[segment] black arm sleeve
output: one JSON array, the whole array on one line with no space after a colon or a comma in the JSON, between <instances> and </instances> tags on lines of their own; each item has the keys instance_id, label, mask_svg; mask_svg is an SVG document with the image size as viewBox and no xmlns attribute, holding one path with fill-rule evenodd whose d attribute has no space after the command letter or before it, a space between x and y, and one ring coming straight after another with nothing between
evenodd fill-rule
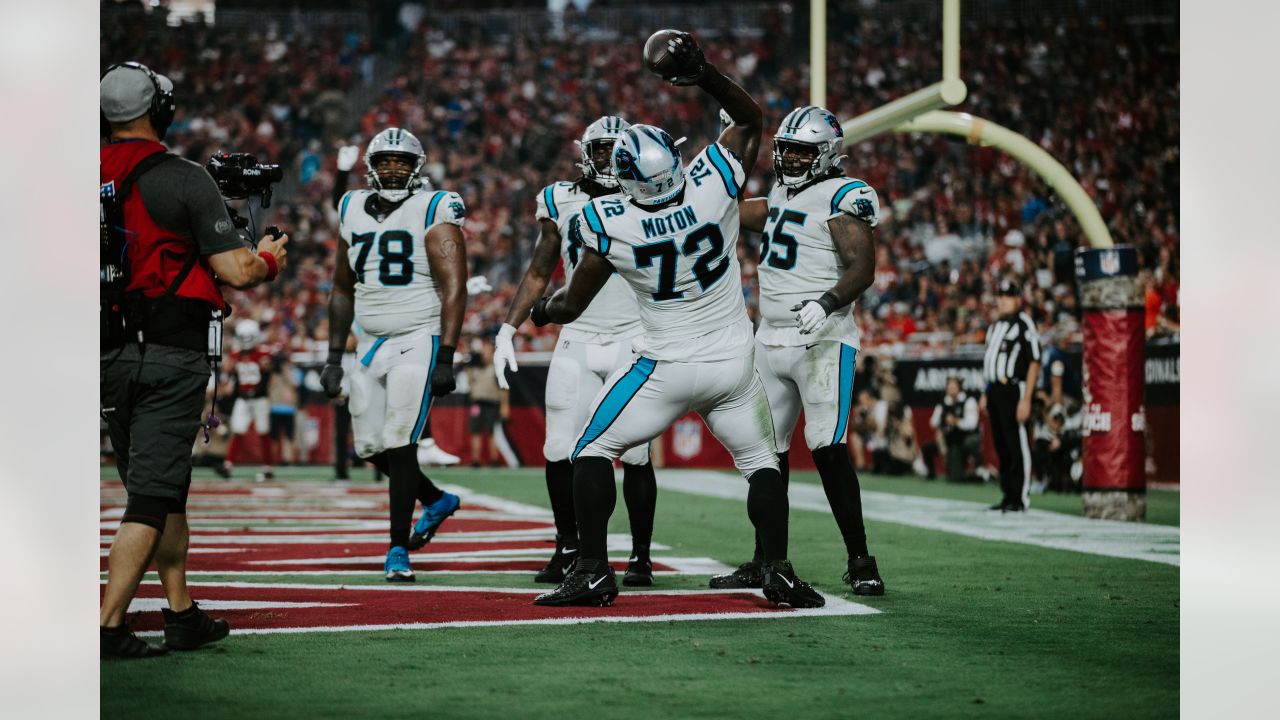
<instances>
[{"instance_id":1,"label":"black arm sleeve","mask_svg":"<svg viewBox=\"0 0 1280 720\"><path fill-rule=\"evenodd\" d=\"M349 171L337 171L335 177L331 198L334 209L338 209L341 199L346 192L349 184Z\"/></svg>"}]
</instances>

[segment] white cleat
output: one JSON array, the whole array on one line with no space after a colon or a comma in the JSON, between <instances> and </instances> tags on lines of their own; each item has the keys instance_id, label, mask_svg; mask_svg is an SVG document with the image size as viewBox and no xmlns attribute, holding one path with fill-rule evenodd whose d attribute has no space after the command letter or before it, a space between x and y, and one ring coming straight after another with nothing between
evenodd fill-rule
<instances>
[{"instance_id":1,"label":"white cleat","mask_svg":"<svg viewBox=\"0 0 1280 720\"><path fill-rule=\"evenodd\" d=\"M417 454L417 458L420 465L441 466L451 466L456 465L460 462L460 458L445 451L438 446L432 438L427 438L420 443Z\"/></svg>"}]
</instances>

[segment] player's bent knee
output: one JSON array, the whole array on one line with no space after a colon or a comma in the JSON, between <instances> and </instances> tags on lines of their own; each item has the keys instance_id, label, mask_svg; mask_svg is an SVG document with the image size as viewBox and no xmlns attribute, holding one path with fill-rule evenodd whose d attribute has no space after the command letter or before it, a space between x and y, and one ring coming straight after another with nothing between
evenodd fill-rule
<instances>
[{"instance_id":1,"label":"player's bent knee","mask_svg":"<svg viewBox=\"0 0 1280 720\"><path fill-rule=\"evenodd\" d=\"M628 465L638 466L650 463L649 443L633 447L621 455L621 462Z\"/></svg>"},{"instance_id":2,"label":"player's bent knee","mask_svg":"<svg viewBox=\"0 0 1280 720\"><path fill-rule=\"evenodd\" d=\"M551 437L549 435L544 444L543 449L544 458L549 462L558 462L570 459L570 455L572 440L566 437Z\"/></svg>"},{"instance_id":3,"label":"player's bent knee","mask_svg":"<svg viewBox=\"0 0 1280 720\"><path fill-rule=\"evenodd\" d=\"M150 526L163 534L168 514L176 511L185 511L184 505L181 501L170 498L130 493L128 497L125 512L121 519L121 523L135 523Z\"/></svg>"}]
</instances>

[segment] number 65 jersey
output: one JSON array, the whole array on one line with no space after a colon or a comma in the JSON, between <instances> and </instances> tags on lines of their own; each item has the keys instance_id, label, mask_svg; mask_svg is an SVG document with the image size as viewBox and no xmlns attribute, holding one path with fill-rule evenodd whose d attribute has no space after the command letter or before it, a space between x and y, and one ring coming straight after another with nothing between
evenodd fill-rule
<instances>
[{"instance_id":1,"label":"number 65 jersey","mask_svg":"<svg viewBox=\"0 0 1280 720\"><path fill-rule=\"evenodd\" d=\"M828 221L846 213L875 227L879 219L880 209L876 192L863 180L841 176L815 182L789 197L787 187L775 185L768 197L769 211L763 232L758 270L762 322L757 335L763 345L790 346L808 345L821 340L832 340L859 347L860 333L851 313L852 304L834 311L817 331L809 335L800 335L792 308L808 299L816 299L836 284L846 268L832 240Z\"/></svg>"},{"instance_id":2,"label":"number 65 jersey","mask_svg":"<svg viewBox=\"0 0 1280 720\"><path fill-rule=\"evenodd\" d=\"M651 212L619 196L600 197L586 203L570 224L570 242L582 242L609 260L635 293L644 333L644 356L654 360L685 362L706 362L748 356L753 350L750 321L747 317L737 256L740 222L738 199L745 175L739 159L717 142L704 149L685 169L685 186L681 201Z\"/></svg>"},{"instance_id":3,"label":"number 65 jersey","mask_svg":"<svg viewBox=\"0 0 1280 720\"><path fill-rule=\"evenodd\" d=\"M360 326L372 336L388 337L425 329L433 335L439 334L441 304L435 279L431 274L426 251L426 234L435 224L448 223L463 227L466 210L458 193L443 191L416 192L383 215L373 190L355 190L347 193L340 202L340 235L348 244L347 260L355 275L355 317Z\"/></svg>"}]
</instances>

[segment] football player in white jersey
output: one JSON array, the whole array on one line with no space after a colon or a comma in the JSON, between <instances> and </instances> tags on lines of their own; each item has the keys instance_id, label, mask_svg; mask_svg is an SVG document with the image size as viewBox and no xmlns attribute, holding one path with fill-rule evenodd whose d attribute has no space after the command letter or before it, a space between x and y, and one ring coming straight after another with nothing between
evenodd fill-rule
<instances>
[{"instance_id":1,"label":"football player in white jersey","mask_svg":"<svg viewBox=\"0 0 1280 720\"><path fill-rule=\"evenodd\" d=\"M799 412L805 411L805 437L848 552L848 571L845 578L857 595L883 595L884 585L867 545L858 481L846 443L856 355L860 347L860 331L852 315L851 305L873 281L875 248L872 232L879 220L878 194L862 180L845 176L840 168L843 133L837 117L821 107L809 106L795 109L784 118L774 138L775 185L766 199L744 200L741 210L743 227L763 232L759 270L761 324L756 334L755 361L770 402L784 481L788 470L788 453ZM754 559L729 574L712 578L711 587L758 587L762 580L760 539Z\"/></svg>"},{"instance_id":2,"label":"football player in white jersey","mask_svg":"<svg viewBox=\"0 0 1280 720\"><path fill-rule=\"evenodd\" d=\"M767 599L795 607L820 607L825 599L795 575L787 558L787 497L778 468L771 416L763 386L754 369L752 327L746 312L736 252L739 232L739 197L757 153L762 126L761 107L742 89L708 63L690 34L680 33L668 44L678 72L667 80L678 85L697 84L719 102L736 122L685 167L675 140L661 128L633 124L615 143L611 163L625 196L591 199L569 225L570 241L584 247L577 269L567 287L536 303L531 314L536 325L575 321L616 271L634 291L644 331L641 351L630 365L614 374L594 402L592 411L573 448L575 504L578 516L580 555L577 566L557 589L534 600L541 605L598 605L612 603L618 591L605 555L607 523L617 501L611 463L626 450L650 441L688 411L697 411L734 458L736 466L749 482L748 513L764 544Z\"/></svg>"},{"instance_id":3,"label":"football player in white jersey","mask_svg":"<svg viewBox=\"0 0 1280 720\"><path fill-rule=\"evenodd\" d=\"M417 444L427 420L431 399L451 393L455 387L453 360L465 309L467 269L462 228L466 211L459 195L445 191L425 191L419 174L426 157L420 142L401 128L388 128L372 138L365 156L369 189L350 191L341 199L338 254L329 306L329 357L320 379L330 398L341 393L341 359L354 318L363 330L350 383L350 409L357 455L370 460L389 477L390 546L383 569L388 582L414 581L407 552L429 542L441 523L461 505L457 496L440 490L422 473L417 461ZM412 519L415 501L421 501L425 510L416 525Z\"/></svg>"},{"instance_id":4,"label":"football player in white jersey","mask_svg":"<svg viewBox=\"0 0 1280 720\"><path fill-rule=\"evenodd\" d=\"M633 360L632 341L643 332L634 294L619 276L612 276L584 313L561 329L546 380L546 485L557 529L556 550L547 565L534 577L537 582L560 584L578 556L577 522L573 502L573 468L569 455L597 394L610 375ZM518 370L512 338L536 301L542 297L559 261L563 259L566 281L571 278L585 250L569 240L568 222L589 200L618 194L618 183L609 164L614 142L630 124L618 116L604 116L589 124L579 142L581 177L573 182L558 182L546 187L537 197L536 217L541 227L541 236L495 343L494 367L501 387L509 387L504 370ZM653 581L650 547L656 500L656 483L647 443L630 449L621 455L624 471L623 492L628 511L633 542L631 556L622 582L626 585L649 586Z\"/></svg>"}]
</instances>

